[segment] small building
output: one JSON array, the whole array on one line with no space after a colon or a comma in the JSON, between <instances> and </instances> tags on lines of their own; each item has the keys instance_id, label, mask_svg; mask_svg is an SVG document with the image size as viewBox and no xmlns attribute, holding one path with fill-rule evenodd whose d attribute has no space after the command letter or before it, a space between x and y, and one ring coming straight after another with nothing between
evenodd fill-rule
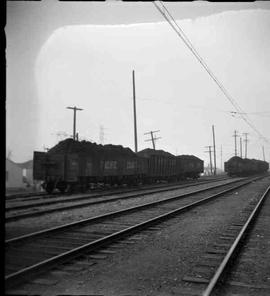
<instances>
[{"instance_id":1,"label":"small building","mask_svg":"<svg viewBox=\"0 0 270 296\"><path fill-rule=\"evenodd\" d=\"M33 160L30 160L23 163L18 163L18 166L21 167L23 176L23 179L25 183L25 185L32 186L33 186L34 182L33 181Z\"/></svg>"},{"instance_id":2,"label":"small building","mask_svg":"<svg viewBox=\"0 0 270 296\"><path fill-rule=\"evenodd\" d=\"M6 188L14 189L17 188L25 188L25 184L23 181L23 175L22 168L17 164L11 160L10 159L6 159Z\"/></svg>"}]
</instances>

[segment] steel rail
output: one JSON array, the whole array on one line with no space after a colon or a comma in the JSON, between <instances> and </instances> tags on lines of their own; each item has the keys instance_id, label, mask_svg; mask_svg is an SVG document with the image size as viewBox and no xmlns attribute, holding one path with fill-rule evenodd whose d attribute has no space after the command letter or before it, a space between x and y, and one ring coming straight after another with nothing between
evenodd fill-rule
<instances>
[{"instance_id":1,"label":"steel rail","mask_svg":"<svg viewBox=\"0 0 270 296\"><path fill-rule=\"evenodd\" d=\"M16 199L22 199L26 198L33 199L33 197L37 197L37 199L50 198L53 196L66 195L69 196L70 194L66 192L65 193L55 192L49 194L45 192L31 192L27 193L6 194L6 201L11 202L16 202ZM161 184L153 185L140 185L137 187L143 190L143 189L147 190L148 189L160 188L165 186L169 184L174 185L181 185L181 182L183 182L182 185L189 184L191 184L195 182L202 182L209 181L209 182L220 179L220 180L224 179L228 179L231 178L226 175L221 175L221 176L217 178L213 178L201 177L195 181L193 180L178 181L176 182L165 184L159 185ZM106 191L102 193L100 194L108 195L106 194L110 195L116 193L120 189L118 188L111 188L109 192ZM133 188L130 188L124 192L130 192L135 191L138 189L137 188L131 189ZM93 194L98 194L94 192L97 189L94 189ZM98 188L98 192L100 192ZM91 195L91 192L87 192L90 193ZM102 188L101 191L102 192Z\"/></svg>"},{"instance_id":2,"label":"steel rail","mask_svg":"<svg viewBox=\"0 0 270 296\"><path fill-rule=\"evenodd\" d=\"M164 220L193 208L239 188L249 184L255 180L253 179L248 181L242 182L242 183L218 193L212 195L192 203L170 211L166 213L132 226L104 237L75 248L63 253L50 258L31 266L25 268L9 275L5 277L5 280L7 287L15 283L21 282L28 278L32 275L41 272L66 261L74 258L80 255L85 252L95 251L101 247L106 245L117 240L121 237L130 235L138 231L154 224L156 224ZM112 213L105 215L106 217L115 215L119 215L119 213ZM63 227L54 228L53 231L63 229ZM14 242L19 240L14 239L9 241L9 243ZM134 208L130 209L127 211L134 211ZM145 205L150 207L150 204ZM137 209L142 207L140 205ZM102 217L96 217L100 219ZM43 233L47 233L44 230ZM71 223L74 225L76 223Z\"/></svg>"},{"instance_id":3,"label":"steel rail","mask_svg":"<svg viewBox=\"0 0 270 296\"><path fill-rule=\"evenodd\" d=\"M76 226L83 225L83 224L96 222L106 218L138 210L138 209L142 209L160 204L166 203L180 198L184 198L192 195L202 193L206 191L239 182L244 180L239 180L234 182L229 183L205 188L196 190L188 193L186 193L165 199L157 201L145 203L140 205L134 206L120 210L111 212L93 217L84 219L66 224L39 231L32 233L9 239L5 241L5 244L8 244L20 241L26 239L30 239L42 235ZM254 179L250 179L252 180L245 181L244 186L246 183L248 184L254 181ZM237 188L240 186L238 185L232 188Z\"/></svg>"},{"instance_id":4,"label":"steel rail","mask_svg":"<svg viewBox=\"0 0 270 296\"><path fill-rule=\"evenodd\" d=\"M207 287L202 294L202 296L210 296L211 294L217 286L217 285L220 281L228 265L236 253L241 247L241 242L244 236L250 228L255 219L258 215L266 198L270 191L270 185L266 190L262 196L254 209L250 215L247 221L241 229L241 230L221 263L210 281Z\"/></svg>"},{"instance_id":5,"label":"steel rail","mask_svg":"<svg viewBox=\"0 0 270 296\"><path fill-rule=\"evenodd\" d=\"M27 209L39 206L45 206L53 204L65 203L74 202L91 198L101 198L107 196L120 194L124 194L132 192L145 191L147 195L148 194L165 191L171 191L183 188L201 185L209 183L212 183L224 180L228 180L230 178L221 178L217 179L197 182L195 184L194 182L176 185L159 186L148 188L142 188L122 191L120 192L109 192L104 194L100 194L86 195L68 198L64 197L60 197L61 199L45 201L36 202L27 204L20 205L8 207L5 208L5 212L9 212L19 210ZM128 197L126 198L135 196L136 198L136 193L134 195L126 196ZM138 193L138 195L142 195L142 193ZM157 189L159 190L154 190Z\"/></svg>"},{"instance_id":6,"label":"steel rail","mask_svg":"<svg viewBox=\"0 0 270 296\"><path fill-rule=\"evenodd\" d=\"M144 195L158 193L162 192L171 191L173 190L172 189L165 188L160 190L151 192L145 192L137 193L127 196L118 197L105 199L103 200L90 201L76 204L59 207L31 212L21 213L16 215L6 216L5 219L5 223L16 221L20 219L22 219L34 217L59 211L75 209L76 208L80 208L92 205L103 203L113 202L122 199L126 199L135 198ZM244 179L239 179L233 181L229 183L218 185L212 186L211 188L216 188L230 184L238 182L240 182ZM174 190L180 189L182 188L175 188ZM206 190L211 189L209 188L204 189Z\"/></svg>"}]
</instances>

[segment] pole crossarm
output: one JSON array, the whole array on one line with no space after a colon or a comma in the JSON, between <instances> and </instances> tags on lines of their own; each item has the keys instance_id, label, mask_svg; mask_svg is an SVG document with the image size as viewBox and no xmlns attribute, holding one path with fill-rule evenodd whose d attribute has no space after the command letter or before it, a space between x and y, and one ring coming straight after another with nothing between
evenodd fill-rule
<instances>
[{"instance_id":1,"label":"pole crossarm","mask_svg":"<svg viewBox=\"0 0 270 296\"><path fill-rule=\"evenodd\" d=\"M79 108L75 106L73 107L67 107L65 108L70 109L74 111L73 122L73 140L76 140L76 137L78 140L78 136L76 136L76 111L81 111L84 109L80 108Z\"/></svg>"},{"instance_id":2,"label":"pole crossarm","mask_svg":"<svg viewBox=\"0 0 270 296\"><path fill-rule=\"evenodd\" d=\"M143 134L145 135L153 133L160 132L160 130L155 130L157 131L151 131Z\"/></svg>"},{"instance_id":3,"label":"pole crossarm","mask_svg":"<svg viewBox=\"0 0 270 296\"><path fill-rule=\"evenodd\" d=\"M148 141L152 141L153 148L155 151L156 146L155 148L155 141L159 139L161 139L161 137L154 137L154 136L153 134L161 131L159 130L155 130L157 131L151 131L143 134L145 135L149 134L151 135L151 139L144 140L147 142Z\"/></svg>"}]
</instances>

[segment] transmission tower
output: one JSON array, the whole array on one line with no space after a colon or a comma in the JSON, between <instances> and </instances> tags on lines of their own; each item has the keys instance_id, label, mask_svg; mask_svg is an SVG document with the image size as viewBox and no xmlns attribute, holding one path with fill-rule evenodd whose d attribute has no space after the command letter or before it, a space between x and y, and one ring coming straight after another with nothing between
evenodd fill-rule
<instances>
[{"instance_id":1,"label":"transmission tower","mask_svg":"<svg viewBox=\"0 0 270 296\"><path fill-rule=\"evenodd\" d=\"M100 144L104 144L105 140L105 129L103 125L100 125L99 132L99 140Z\"/></svg>"}]
</instances>

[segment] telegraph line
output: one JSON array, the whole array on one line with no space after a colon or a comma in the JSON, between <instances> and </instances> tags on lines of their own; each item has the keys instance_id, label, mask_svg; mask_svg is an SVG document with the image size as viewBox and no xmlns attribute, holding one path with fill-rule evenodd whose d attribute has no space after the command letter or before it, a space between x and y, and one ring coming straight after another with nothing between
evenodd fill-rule
<instances>
[{"instance_id":1,"label":"telegraph line","mask_svg":"<svg viewBox=\"0 0 270 296\"><path fill-rule=\"evenodd\" d=\"M177 34L191 51L196 58L203 67L218 86L225 96L228 99L238 112L242 118L260 137L265 141L269 142L269 140L260 133L254 125L250 122L248 117L238 104L231 96L225 88L213 73L210 69L196 50L192 44L178 24L176 22L173 17L165 6L162 2L163 1L154 1L153 3L158 10L163 16L171 26ZM156 2L160 3L163 9L163 10L158 6ZM166 14L167 12L168 16Z\"/></svg>"}]
</instances>

